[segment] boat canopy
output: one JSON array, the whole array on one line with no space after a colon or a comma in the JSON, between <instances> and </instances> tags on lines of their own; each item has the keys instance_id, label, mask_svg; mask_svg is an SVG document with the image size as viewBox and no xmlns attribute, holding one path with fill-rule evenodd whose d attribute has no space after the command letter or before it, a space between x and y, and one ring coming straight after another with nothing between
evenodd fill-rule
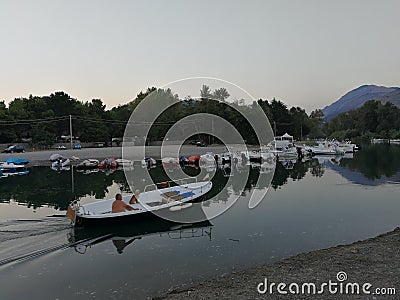
<instances>
[{"instance_id":1,"label":"boat canopy","mask_svg":"<svg viewBox=\"0 0 400 300\"><path fill-rule=\"evenodd\" d=\"M5 161L8 163L13 163L19 165L23 164L24 165L29 163L29 161L23 158L7 158Z\"/></svg>"}]
</instances>

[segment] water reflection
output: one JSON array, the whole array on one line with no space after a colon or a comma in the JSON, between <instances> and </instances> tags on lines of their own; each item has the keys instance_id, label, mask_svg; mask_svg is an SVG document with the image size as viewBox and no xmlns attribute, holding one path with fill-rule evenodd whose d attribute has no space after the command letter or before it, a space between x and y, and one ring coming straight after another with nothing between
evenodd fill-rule
<instances>
[{"instance_id":1,"label":"water reflection","mask_svg":"<svg viewBox=\"0 0 400 300\"><path fill-rule=\"evenodd\" d=\"M30 174L26 176L2 178L0 182L0 202L7 203L11 201L15 201L34 209L43 206L50 206L60 210L66 210L69 203L74 200L84 198L89 196L98 199L103 199L115 184L124 192L131 192L123 171L119 170L109 174L98 172L92 172L88 173L78 172L73 168L69 171L57 173L46 167L33 167ZM308 174L317 177L324 176L326 168L330 168L351 182L363 185L375 185L400 182L400 147L392 145L372 145L363 147L363 149L352 156L337 157L333 156L315 157L305 160L284 160L277 163L271 185L272 189L278 189L287 184L290 179L294 181L301 180ZM209 198L219 194L215 201L223 203L228 201L230 194L241 195L253 189L263 189L268 188L268 180L261 180L257 183L258 177L266 176L272 172L273 168L267 164L255 164L249 165L243 164L226 165L216 170L213 179L213 190L208 194ZM165 170L159 166L148 171L155 182L167 180L169 176L178 170L172 169ZM249 176L244 190L237 189L240 184L235 184L235 175L247 169L249 170ZM185 167L184 172L189 176L199 175L199 170L191 167ZM130 184L136 188L143 189L149 182L141 181ZM220 194L229 178L232 185L224 193ZM141 166L134 166L127 172L133 172Z\"/></svg>"},{"instance_id":2,"label":"water reflection","mask_svg":"<svg viewBox=\"0 0 400 300\"><path fill-rule=\"evenodd\" d=\"M136 242L147 237L156 235L161 236L166 236L171 239L175 240L179 240L191 238L200 238L204 237L211 240L212 234L212 225L209 221L205 221L192 224L171 222L163 219L154 219L151 221L144 221L133 225L119 226L112 226L100 228L77 228L73 227L68 234L68 241L77 253L84 254L91 248L98 244L111 241L115 249L118 254L123 254L126 247L130 246L134 246Z\"/></svg>"}]
</instances>

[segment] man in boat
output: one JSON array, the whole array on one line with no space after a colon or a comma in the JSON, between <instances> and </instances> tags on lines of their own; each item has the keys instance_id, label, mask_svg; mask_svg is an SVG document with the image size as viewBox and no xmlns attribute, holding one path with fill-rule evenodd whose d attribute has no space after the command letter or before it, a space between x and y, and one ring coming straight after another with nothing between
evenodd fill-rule
<instances>
[{"instance_id":1,"label":"man in boat","mask_svg":"<svg viewBox=\"0 0 400 300\"><path fill-rule=\"evenodd\" d=\"M140 191L141 190L137 189L134 194L131 198L129 202L129 204L137 204L138 202Z\"/></svg>"},{"instance_id":2,"label":"man in boat","mask_svg":"<svg viewBox=\"0 0 400 300\"><path fill-rule=\"evenodd\" d=\"M132 210L138 210L138 208L134 208L131 206L122 201L122 196L121 194L117 194L115 198L117 199L112 203L112 213L124 212L127 210L131 211Z\"/></svg>"}]
</instances>

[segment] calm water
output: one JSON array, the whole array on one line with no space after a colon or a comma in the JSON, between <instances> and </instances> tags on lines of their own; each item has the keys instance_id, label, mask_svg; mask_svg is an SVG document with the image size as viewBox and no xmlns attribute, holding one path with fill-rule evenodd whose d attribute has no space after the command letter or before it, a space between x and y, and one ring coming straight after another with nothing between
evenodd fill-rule
<instances>
[{"instance_id":1,"label":"calm water","mask_svg":"<svg viewBox=\"0 0 400 300\"><path fill-rule=\"evenodd\" d=\"M250 193L253 189L264 190L268 186L255 186L260 170L256 165L252 167L245 191L237 191L233 185L228 189L233 193L241 193L241 198L231 209L215 219L198 224L182 225L159 221L144 224L110 228L100 231L71 228L64 214L69 202L78 198L84 203L113 196L121 190L125 193L129 191L123 172L82 174L75 170L58 173L47 167L34 167L27 176L0 179L0 299L94 299L107 299L144 298L157 295L169 289L261 263L271 263L301 252L357 241L391 230L399 226L400 146L377 145L365 147L353 157L313 159L305 162L286 163L278 163L270 190L265 198L256 209L251 210L247 208ZM222 187L227 180L226 173L219 170L213 180L215 191ZM151 170L154 179L160 181L166 178L160 166ZM220 206L229 198L228 194L219 197ZM186 173L194 175L199 171L187 168Z\"/></svg>"}]
</instances>

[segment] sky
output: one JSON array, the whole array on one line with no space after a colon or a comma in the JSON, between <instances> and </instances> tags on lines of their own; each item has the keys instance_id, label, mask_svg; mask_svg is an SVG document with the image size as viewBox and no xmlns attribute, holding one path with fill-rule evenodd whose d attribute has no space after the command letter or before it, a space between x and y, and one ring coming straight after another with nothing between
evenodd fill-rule
<instances>
[{"instance_id":1,"label":"sky","mask_svg":"<svg viewBox=\"0 0 400 300\"><path fill-rule=\"evenodd\" d=\"M330 104L352 89L364 84L374 84L388 86L400 86L399 1L344 1L262 1L230 1L152 0L146 1L124 0L67 0L0 0L0 99L8 103L17 97L26 97L30 95L46 95L61 90L82 101L101 98L108 108L132 101L140 91L152 86L161 87L169 82L189 77L202 76L219 78L236 84L256 98L281 100L289 106L300 106L310 111Z\"/></svg>"}]
</instances>

